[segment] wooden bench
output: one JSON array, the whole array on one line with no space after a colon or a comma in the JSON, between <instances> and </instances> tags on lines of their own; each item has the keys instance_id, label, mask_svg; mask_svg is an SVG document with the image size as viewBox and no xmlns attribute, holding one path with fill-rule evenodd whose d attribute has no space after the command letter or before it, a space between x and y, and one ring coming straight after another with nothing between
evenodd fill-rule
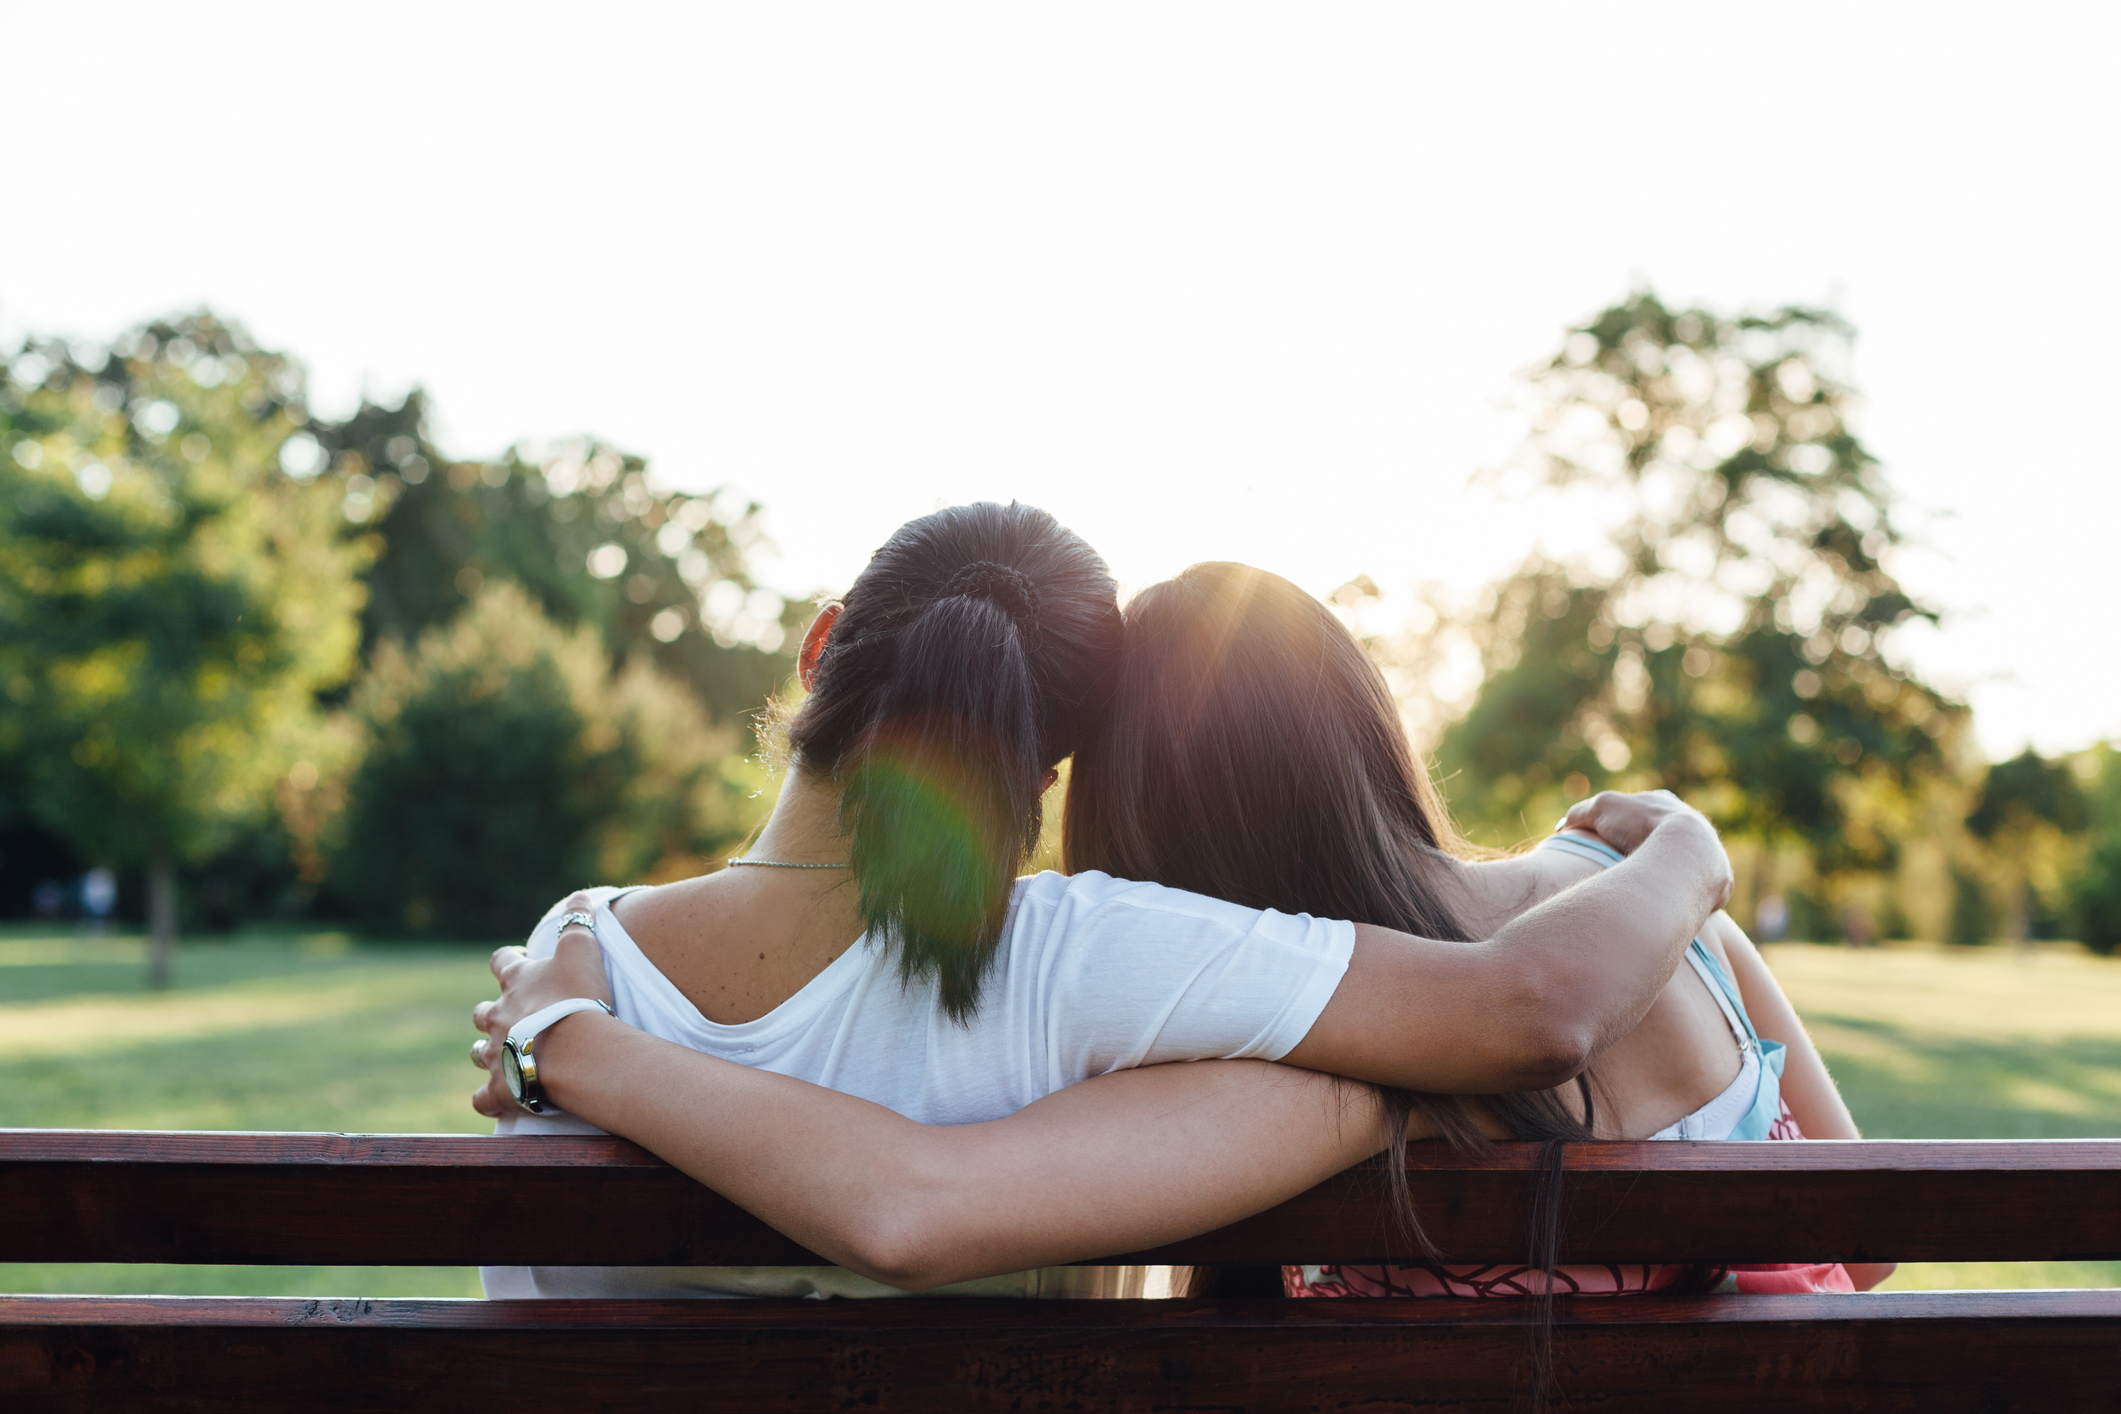
<instances>
[{"instance_id":1,"label":"wooden bench","mask_svg":"<svg viewBox=\"0 0 2121 1414\"><path fill-rule=\"evenodd\" d=\"M375 1408L901 1410L1508 1410L1527 1343L1528 1303L1501 1301L483 1301L0 1296L0 1409L26 1410ZM612 1139L0 1130L0 1261L294 1264L813 1264L816 1257L630 1144ZM1569 1150L1562 1257L1578 1262L2121 1259L2121 1141L1591 1144ZM1560 1409L2121 1411L2121 1290L1774 1296L1572 1298L1559 1302L1553 1350ZM1374 1261L1393 1256L1376 1173L1355 1170L1264 1215L1124 1261L1187 1263ZM1417 1151L1411 1187L1427 1230L1455 1259L1521 1258L1536 1153L1511 1144L1481 1158Z\"/></svg>"}]
</instances>

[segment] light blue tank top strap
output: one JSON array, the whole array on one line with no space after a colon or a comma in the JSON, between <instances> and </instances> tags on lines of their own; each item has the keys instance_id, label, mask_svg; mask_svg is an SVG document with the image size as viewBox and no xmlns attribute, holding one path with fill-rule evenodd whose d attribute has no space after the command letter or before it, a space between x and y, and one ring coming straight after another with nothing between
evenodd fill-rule
<instances>
[{"instance_id":1,"label":"light blue tank top strap","mask_svg":"<svg viewBox=\"0 0 2121 1414\"><path fill-rule=\"evenodd\" d=\"M1698 937L1691 941L1685 956L1730 1024L1742 1054L1756 1050L1761 1064L1753 1068L1759 1078L1754 1099L1727 1137L1733 1140L1764 1140L1781 1115L1780 1081L1787 1056L1784 1044L1759 1037L1750 1019L1735 981L1723 964ZM1554 833L1537 847L1557 850L1596 862L1607 868L1625 858L1608 844L1575 835Z\"/></svg>"},{"instance_id":2,"label":"light blue tank top strap","mask_svg":"<svg viewBox=\"0 0 2121 1414\"><path fill-rule=\"evenodd\" d=\"M1537 848L1559 851L1575 855L1606 866L1622 862L1626 856L1608 844L1581 835L1556 833L1546 837Z\"/></svg>"}]
</instances>

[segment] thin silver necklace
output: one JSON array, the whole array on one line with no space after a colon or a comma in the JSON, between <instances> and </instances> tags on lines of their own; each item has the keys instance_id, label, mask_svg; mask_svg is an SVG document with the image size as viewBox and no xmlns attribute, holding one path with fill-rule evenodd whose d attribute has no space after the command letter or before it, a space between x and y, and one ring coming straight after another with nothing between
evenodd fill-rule
<instances>
[{"instance_id":1,"label":"thin silver necklace","mask_svg":"<svg viewBox=\"0 0 2121 1414\"><path fill-rule=\"evenodd\" d=\"M728 866L775 867L797 869L844 869L851 868L851 864L820 863L798 863L753 859L738 857L731 857L726 860Z\"/></svg>"}]
</instances>

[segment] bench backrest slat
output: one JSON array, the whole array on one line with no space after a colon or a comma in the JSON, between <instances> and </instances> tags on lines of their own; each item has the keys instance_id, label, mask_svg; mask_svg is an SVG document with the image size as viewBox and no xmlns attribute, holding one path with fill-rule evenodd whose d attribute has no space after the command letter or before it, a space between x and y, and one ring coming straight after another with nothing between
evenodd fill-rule
<instances>
[{"instance_id":1,"label":"bench backrest slat","mask_svg":"<svg viewBox=\"0 0 2121 1414\"><path fill-rule=\"evenodd\" d=\"M209 1408L274 1414L289 1409L623 1408L631 1414L718 1409L925 1411L1347 1409L1508 1414L1521 1406L1530 1304L1510 1301L964 1301L422 1302L0 1298L0 1402L23 1409ZM1856 1408L1943 1414L2121 1409L2121 1292L1948 1293L1871 1296L1639 1297L1563 1301L1553 1336L1556 1408L1837 1414Z\"/></svg>"},{"instance_id":2,"label":"bench backrest slat","mask_svg":"<svg viewBox=\"0 0 2121 1414\"><path fill-rule=\"evenodd\" d=\"M195 1133L0 1130L0 1261L447 1265L495 1264L736 1265L816 1263L812 1254L629 1143L611 1138ZM2121 1140L1739 1144L1621 1142L1570 1147L1562 1256L1573 1261L2121 1260ZM1375 1171L1354 1170L1255 1218L1130 1259L1164 1263L1374 1261L1398 1255ZM1501 1145L1475 1157L1423 1146L1410 1164L1414 1200L1425 1229L1454 1259L1521 1260L1537 1151L1528 1145Z\"/></svg>"}]
</instances>

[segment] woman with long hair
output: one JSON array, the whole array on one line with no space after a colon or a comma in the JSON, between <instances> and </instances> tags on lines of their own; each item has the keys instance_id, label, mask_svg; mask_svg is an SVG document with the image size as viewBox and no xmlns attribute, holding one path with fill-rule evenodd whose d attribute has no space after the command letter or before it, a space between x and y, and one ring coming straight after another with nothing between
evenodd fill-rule
<instances>
[{"instance_id":1,"label":"woman with long hair","mask_svg":"<svg viewBox=\"0 0 2121 1414\"><path fill-rule=\"evenodd\" d=\"M933 1137L1019 1113L1085 1079L1121 1072L1218 1071L1248 1122L1299 1113L1346 1130L1316 1151L1254 1171L1257 1181L1203 1185L1206 1203L1134 1208L1153 1231L1192 1230L1295 1192L1383 1145L1366 1088L1345 1095L1273 1060L1399 1089L1488 1092L1554 1086L1639 1022L1728 884L1728 865L1704 820L1668 798L1605 798L1590 820L1633 849L1629 862L1541 903L1512 874L1513 909L1492 908L1489 931L1426 927L1418 915L1368 921L1224 900L1096 871L1015 879L1037 833L1039 795L1062 757L1089 758L1135 655L1104 635L1111 583L1081 542L1026 508L969 507L912 522L807 634L800 661L810 696L790 723L791 775L760 837L725 871L663 888L593 891L555 911L523 951L496 954L510 991L478 1011L496 1076L478 1102L515 1129L591 1124L638 1139L768 1217L806 1210L787 1230L847 1269L492 1270L491 1294L877 1294L977 1280L980 1292L1071 1295L1129 1290L1117 1273L1030 1270L1134 1245L1047 1183L1040 1220L964 1245L867 1205L845 1206L848 1160L873 1192L889 1187L890 1157L840 1126L840 1100ZM728 1140L721 1118L751 1113L761 1191L694 1160ZM958 1197L966 1212L1017 1202L1006 1188ZM729 1076L771 1083L750 1111ZM1248 1065L1171 1068L1159 1062L1221 1058ZM1179 831L1213 835L1223 822L1195 818ZM1064 1255L996 1262L999 1251L1047 1252ZM519 1115L524 1100L574 1117ZM863 1221L819 1236L859 1208ZM1064 618L1054 600L1081 591Z\"/></svg>"},{"instance_id":2,"label":"woman with long hair","mask_svg":"<svg viewBox=\"0 0 2121 1414\"><path fill-rule=\"evenodd\" d=\"M1076 755L1069 785L1064 868L1143 879L1256 906L1386 923L1437 938L1466 939L1619 859L1608 844L1567 831L1514 858L1476 860L1457 838L1407 740L1381 673L1327 608L1282 578L1242 565L1211 562L1144 591L1127 608L1128 646L1112 708ZM1726 915L1716 915L1642 1021L1566 1087L1517 1093L1444 1095L1380 1086L1394 1190L1403 1203L1406 1136L1430 1135L1467 1149L1501 1138L1559 1143L1594 1138L1772 1139L1857 1136L1849 1114L1758 954ZM1506 1295L1687 1289L1725 1281L1737 1290L1851 1289L1850 1274L1838 1265L1720 1270L1666 1266L1555 1268L1547 1257L1529 1264L1195 1271L1192 1294L1402 1295ZM1557 1223L1560 1186L1548 1181L1534 1230L1551 1236ZM1774 1015L1788 1042L1759 1034L1747 1008ZM1869 1286L1891 1269L1874 1264L1854 1273ZM1213 831L1186 828L1199 819L1221 822Z\"/></svg>"}]
</instances>

